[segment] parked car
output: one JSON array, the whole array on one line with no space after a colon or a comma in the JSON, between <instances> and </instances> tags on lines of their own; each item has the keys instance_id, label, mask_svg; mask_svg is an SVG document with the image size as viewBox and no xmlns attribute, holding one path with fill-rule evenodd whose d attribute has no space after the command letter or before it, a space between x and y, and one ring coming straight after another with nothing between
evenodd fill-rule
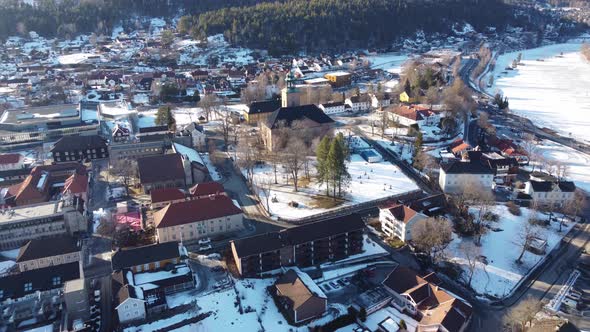
<instances>
[{"instance_id":1,"label":"parked car","mask_svg":"<svg viewBox=\"0 0 590 332\"><path fill-rule=\"evenodd\" d=\"M199 250L200 252L205 251L212 249L212 247L209 243L208 245L203 245L199 247Z\"/></svg>"},{"instance_id":2,"label":"parked car","mask_svg":"<svg viewBox=\"0 0 590 332\"><path fill-rule=\"evenodd\" d=\"M203 238L198 241L199 245L203 245L210 244L211 242L210 238L206 237L208 238Z\"/></svg>"}]
</instances>

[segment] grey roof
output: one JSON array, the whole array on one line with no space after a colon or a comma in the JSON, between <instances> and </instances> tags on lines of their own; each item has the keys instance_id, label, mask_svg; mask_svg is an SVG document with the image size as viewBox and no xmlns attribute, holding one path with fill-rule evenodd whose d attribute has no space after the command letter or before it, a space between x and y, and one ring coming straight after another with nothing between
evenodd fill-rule
<instances>
[{"instance_id":1,"label":"grey roof","mask_svg":"<svg viewBox=\"0 0 590 332\"><path fill-rule=\"evenodd\" d=\"M493 174L492 170L489 166L485 165L479 160L472 161L452 161L441 164L441 168L448 174Z\"/></svg>"},{"instance_id":2,"label":"grey roof","mask_svg":"<svg viewBox=\"0 0 590 332\"><path fill-rule=\"evenodd\" d=\"M27 261L47 257L56 256L81 251L77 241L69 235L63 235L55 237L35 239L30 241L20 248L16 261L19 262Z\"/></svg>"},{"instance_id":3,"label":"grey roof","mask_svg":"<svg viewBox=\"0 0 590 332\"><path fill-rule=\"evenodd\" d=\"M95 149L106 148L106 141L101 137L97 135L90 135L88 136L65 136L56 142L51 151L67 151L78 150Z\"/></svg>"},{"instance_id":4,"label":"grey roof","mask_svg":"<svg viewBox=\"0 0 590 332\"><path fill-rule=\"evenodd\" d=\"M167 243L156 244L133 248L128 248L122 249L114 253L111 260L113 270L120 270L134 266L180 257L179 246L179 242L165 242Z\"/></svg>"},{"instance_id":5,"label":"grey roof","mask_svg":"<svg viewBox=\"0 0 590 332\"><path fill-rule=\"evenodd\" d=\"M574 192L576 188L574 182L568 181L559 181L555 182L547 181L538 181L530 180L531 188L536 192L548 192L553 191L554 186L557 185L560 191L565 192Z\"/></svg>"},{"instance_id":6,"label":"grey roof","mask_svg":"<svg viewBox=\"0 0 590 332\"><path fill-rule=\"evenodd\" d=\"M359 215L355 214L348 215L327 220L312 223L292 228L279 231L236 240L233 241L238 257L246 257L272 251L277 250L285 246L305 243L311 241L349 232L358 231L363 229L365 225Z\"/></svg>"},{"instance_id":7,"label":"grey roof","mask_svg":"<svg viewBox=\"0 0 590 332\"><path fill-rule=\"evenodd\" d=\"M279 108L281 107L281 101L279 100L269 100L265 101L256 101L251 103L248 107L248 114L252 114L271 113L275 111Z\"/></svg>"},{"instance_id":8,"label":"grey roof","mask_svg":"<svg viewBox=\"0 0 590 332\"><path fill-rule=\"evenodd\" d=\"M72 263L57 265L44 268L27 271L0 277L0 301L10 298L14 299L23 297L25 295L34 293L37 291L43 291L60 288L68 281L80 278L80 266L78 261ZM25 290L24 286L30 283L32 288Z\"/></svg>"}]
</instances>

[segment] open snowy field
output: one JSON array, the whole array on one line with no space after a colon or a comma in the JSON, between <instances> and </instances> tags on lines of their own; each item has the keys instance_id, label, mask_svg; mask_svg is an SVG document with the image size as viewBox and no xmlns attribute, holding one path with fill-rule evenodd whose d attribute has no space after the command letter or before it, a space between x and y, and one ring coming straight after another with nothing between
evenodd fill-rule
<instances>
[{"instance_id":1,"label":"open snowy field","mask_svg":"<svg viewBox=\"0 0 590 332\"><path fill-rule=\"evenodd\" d=\"M479 294L492 296L500 298L508 295L518 283L544 256L526 251L520 265L515 262L521 252L520 237L524 223L528 223L530 210L521 208L521 216L513 216L504 205L498 205L493 208L493 212L500 216L499 221L490 223L492 227L496 227L502 231L491 231L482 237L482 243L481 247L474 246L474 238L463 238L455 235L447 250L451 260L461 265L464 271L463 278L466 283L468 279L469 271L463 248L467 249L475 256L481 255L487 262L478 261L473 277L471 287ZM539 237L547 240L546 254L558 246L563 236L574 226L573 222L566 221L561 233L559 231L559 222L553 222L547 227L538 227ZM547 220L547 216L539 213L536 219Z\"/></svg>"},{"instance_id":2,"label":"open snowy field","mask_svg":"<svg viewBox=\"0 0 590 332\"><path fill-rule=\"evenodd\" d=\"M348 171L351 176L350 184L345 192L343 201L334 201L330 198L325 196L325 186L320 186L313 178L313 171L311 181L305 186L300 185L299 192L294 192L291 182L286 185L287 174L283 167L278 167L278 185L274 185L274 174L271 165L258 166L254 170L254 183L259 185L269 182L273 184L270 191L269 211L273 216L285 219L295 219L322 213L329 210L370 201L418 189L417 185L410 179L405 176L398 167L388 162L368 163L359 154L353 154L348 165ZM262 190L257 191L262 200L263 205L267 207ZM298 207L289 206L289 202L298 202Z\"/></svg>"},{"instance_id":3,"label":"open snowy field","mask_svg":"<svg viewBox=\"0 0 590 332\"><path fill-rule=\"evenodd\" d=\"M511 110L515 113L526 117L538 124L552 129L566 136L571 135L576 138L590 141L590 133L587 129L590 125L590 119L588 115L590 111L590 63L581 57L580 50L581 45L579 42L551 45L519 52L506 53L498 57L495 68L492 74L494 78L494 85L486 90L493 95L500 89L509 100ZM513 60L517 57L518 53L522 53L522 64L515 70L506 70L505 68L511 66ZM487 82L489 76L484 80Z\"/></svg>"},{"instance_id":4,"label":"open snowy field","mask_svg":"<svg viewBox=\"0 0 590 332\"><path fill-rule=\"evenodd\" d=\"M151 331L167 327L171 325L204 313L211 313L208 317L199 322L186 325L173 331L199 332L212 331L275 331L279 332L296 331L309 331L309 326L296 327L290 326L279 311L271 297L266 291L266 287L273 285L276 279L244 279L235 281L235 287L201 296L197 298L187 296L182 300L182 293L175 295L177 304L189 304L196 300L196 305L193 310L162 320L136 327L127 328L124 332ZM347 309L336 306L329 306L327 315L308 324L312 326L324 324L341 314ZM239 313L241 305L243 313Z\"/></svg>"},{"instance_id":5,"label":"open snowy field","mask_svg":"<svg viewBox=\"0 0 590 332\"><path fill-rule=\"evenodd\" d=\"M382 54L371 55L366 58L370 61L371 68L376 69L381 69L393 73L400 73L402 65L409 59L409 56L397 53L380 53Z\"/></svg>"}]
</instances>

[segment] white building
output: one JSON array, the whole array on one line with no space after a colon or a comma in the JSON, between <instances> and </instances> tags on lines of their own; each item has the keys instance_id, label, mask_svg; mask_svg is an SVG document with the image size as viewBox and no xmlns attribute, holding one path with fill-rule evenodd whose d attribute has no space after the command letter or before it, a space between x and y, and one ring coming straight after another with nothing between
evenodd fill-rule
<instances>
[{"instance_id":1,"label":"white building","mask_svg":"<svg viewBox=\"0 0 590 332\"><path fill-rule=\"evenodd\" d=\"M243 212L230 198L224 195L218 195L205 198L176 203L169 204L164 208L154 213L154 221L156 228L158 239L160 243L173 241L190 241L222 234L234 232L243 229Z\"/></svg>"},{"instance_id":2,"label":"white building","mask_svg":"<svg viewBox=\"0 0 590 332\"><path fill-rule=\"evenodd\" d=\"M381 98L378 98L378 96L374 94L371 95L371 106L374 108L386 107L390 106L391 102L391 96L387 93L386 93L381 96Z\"/></svg>"},{"instance_id":3,"label":"white building","mask_svg":"<svg viewBox=\"0 0 590 332\"><path fill-rule=\"evenodd\" d=\"M320 104L319 107L324 113L329 115L334 114L342 113L346 111L345 104L342 102L331 102L333 103L328 103Z\"/></svg>"},{"instance_id":4,"label":"white building","mask_svg":"<svg viewBox=\"0 0 590 332\"><path fill-rule=\"evenodd\" d=\"M390 237L396 237L405 242L412 239L411 231L414 224L420 220L427 219L427 216L410 208L410 207L400 204L396 204L392 206L380 208L379 218L380 220L383 232Z\"/></svg>"},{"instance_id":5,"label":"white building","mask_svg":"<svg viewBox=\"0 0 590 332\"><path fill-rule=\"evenodd\" d=\"M576 187L574 183L570 181L543 181L529 180L525 185L525 193L531 196L533 201L541 205L549 205L562 206L574 198Z\"/></svg>"},{"instance_id":6,"label":"white building","mask_svg":"<svg viewBox=\"0 0 590 332\"><path fill-rule=\"evenodd\" d=\"M493 171L488 167L479 161L451 161L440 165L439 184L442 190L448 194L461 194L467 187L474 187L483 190L491 190L494 177Z\"/></svg>"},{"instance_id":7,"label":"white building","mask_svg":"<svg viewBox=\"0 0 590 332\"><path fill-rule=\"evenodd\" d=\"M351 108L353 112L358 112L365 111L369 110L371 105L369 96L353 96L349 98L346 98L345 103L347 105Z\"/></svg>"},{"instance_id":8,"label":"white building","mask_svg":"<svg viewBox=\"0 0 590 332\"><path fill-rule=\"evenodd\" d=\"M123 324L135 321L140 321L146 319L146 302L143 298L142 290L131 285L124 285L117 294L119 298L119 304L115 308L118 314L119 322Z\"/></svg>"}]
</instances>

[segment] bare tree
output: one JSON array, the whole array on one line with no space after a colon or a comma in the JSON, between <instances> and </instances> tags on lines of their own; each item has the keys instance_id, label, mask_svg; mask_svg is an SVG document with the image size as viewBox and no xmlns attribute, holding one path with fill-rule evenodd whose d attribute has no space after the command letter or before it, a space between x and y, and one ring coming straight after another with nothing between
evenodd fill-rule
<instances>
[{"instance_id":1,"label":"bare tree","mask_svg":"<svg viewBox=\"0 0 590 332\"><path fill-rule=\"evenodd\" d=\"M293 179L294 189L297 193L298 189L298 184L300 172L304 164L307 157L305 153L306 146L302 140L298 138L294 138L288 142L284 150L283 157L284 165L290 174L292 179Z\"/></svg>"},{"instance_id":2,"label":"bare tree","mask_svg":"<svg viewBox=\"0 0 590 332\"><path fill-rule=\"evenodd\" d=\"M264 196L264 200L266 204L266 209L269 214L270 214L270 199L271 187L271 183L268 179L264 179L254 184L263 195Z\"/></svg>"},{"instance_id":3,"label":"bare tree","mask_svg":"<svg viewBox=\"0 0 590 332\"><path fill-rule=\"evenodd\" d=\"M411 230L412 234L412 241L417 250L426 254L435 262L440 258L451 241L452 239L452 227L449 221L444 218L439 219L433 218L428 218L417 221L413 226Z\"/></svg>"},{"instance_id":4,"label":"bare tree","mask_svg":"<svg viewBox=\"0 0 590 332\"><path fill-rule=\"evenodd\" d=\"M214 110L219 104L219 103L216 96L211 94L207 94L201 98L197 105L198 106L203 109L207 121L210 121L211 115L211 114Z\"/></svg>"},{"instance_id":5,"label":"bare tree","mask_svg":"<svg viewBox=\"0 0 590 332\"><path fill-rule=\"evenodd\" d=\"M480 246L482 236L488 231L488 223L490 220L491 207L495 204L495 200L493 194L488 190L474 183L468 183L463 186L462 195L456 199L459 204L469 204L470 209L474 213L469 213L467 222L473 226L471 228L475 237L475 243Z\"/></svg>"},{"instance_id":6,"label":"bare tree","mask_svg":"<svg viewBox=\"0 0 590 332\"><path fill-rule=\"evenodd\" d=\"M542 303L536 299L531 297L527 297L515 306L512 307L504 318L504 324L508 329L510 331L525 331L527 327L532 323L536 315L542 308Z\"/></svg>"},{"instance_id":7,"label":"bare tree","mask_svg":"<svg viewBox=\"0 0 590 332\"><path fill-rule=\"evenodd\" d=\"M127 196L129 196L129 188L133 180L137 178L138 173L137 164L135 160L131 159L118 159L110 164L110 172L113 176L118 178L125 187Z\"/></svg>"},{"instance_id":8,"label":"bare tree","mask_svg":"<svg viewBox=\"0 0 590 332\"><path fill-rule=\"evenodd\" d=\"M434 157L427 153L423 151L419 151L414 159L414 167L424 172L426 172L431 176L433 171L438 165Z\"/></svg>"},{"instance_id":9,"label":"bare tree","mask_svg":"<svg viewBox=\"0 0 590 332\"><path fill-rule=\"evenodd\" d=\"M567 202L564 207L564 212L569 215L573 217L579 216L582 211L587 207L587 198L584 192L580 189L576 189L574 193L574 197Z\"/></svg>"},{"instance_id":10,"label":"bare tree","mask_svg":"<svg viewBox=\"0 0 590 332\"><path fill-rule=\"evenodd\" d=\"M272 151L267 151L266 156L266 160L271 166L273 171L274 177L274 184L278 184L278 179L277 175L278 171L278 166L280 165L281 159L281 155L275 151L274 150Z\"/></svg>"},{"instance_id":11,"label":"bare tree","mask_svg":"<svg viewBox=\"0 0 590 332\"><path fill-rule=\"evenodd\" d=\"M480 247L476 246L469 242L470 243L461 243L460 250L466 260L467 270L468 274L467 279L467 283L470 288L474 273L477 266L477 261L480 251Z\"/></svg>"},{"instance_id":12,"label":"bare tree","mask_svg":"<svg viewBox=\"0 0 590 332\"><path fill-rule=\"evenodd\" d=\"M530 246L533 242L539 236L539 232L538 227L534 225L535 221L530 219L526 222L525 222L522 227L520 231L516 240L521 249L520 253L517 259L516 258L516 263L520 264L522 263L522 259L526 251ZM536 218L536 214L532 218Z\"/></svg>"},{"instance_id":13,"label":"bare tree","mask_svg":"<svg viewBox=\"0 0 590 332\"><path fill-rule=\"evenodd\" d=\"M379 117L379 123L381 134L381 138L383 138L385 134L386 129L388 129L390 120L389 114L389 110L386 108L380 112Z\"/></svg>"},{"instance_id":14,"label":"bare tree","mask_svg":"<svg viewBox=\"0 0 590 332\"><path fill-rule=\"evenodd\" d=\"M252 143L251 145L251 141L245 138L241 138L236 148L237 162L239 166L246 170L247 179L251 184L253 181L253 174L254 168L256 164L256 156L258 155L256 147Z\"/></svg>"}]
</instances>

